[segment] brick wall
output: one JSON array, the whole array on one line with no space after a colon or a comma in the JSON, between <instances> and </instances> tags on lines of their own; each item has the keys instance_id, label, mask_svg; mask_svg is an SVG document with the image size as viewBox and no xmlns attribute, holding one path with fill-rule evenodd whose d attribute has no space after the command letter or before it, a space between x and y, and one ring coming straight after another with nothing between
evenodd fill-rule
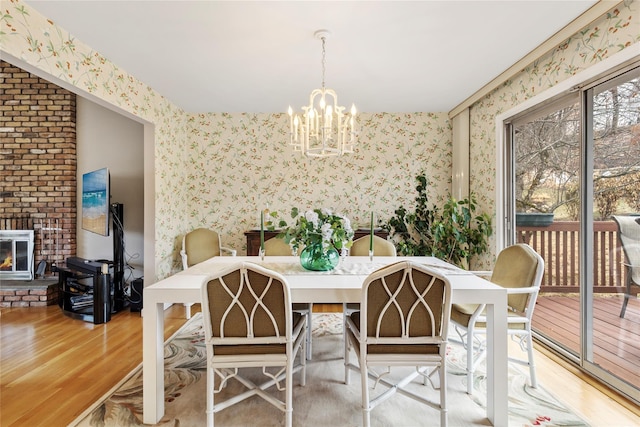
<instances>
[{"instance_id":1,"label":"brick wall","mask_svg":"<svg viewBox=\"0 0 640 427\"><path fill-rule=\"evenodd\" d=\"M35 231L35 266L42 259L59 263L76 254L76 95L4 61L0 61L0 218L30 216ZM60 229L43 233L40 229L44 223L45 229L50 227Z\"/></svg>"}]
</instances>

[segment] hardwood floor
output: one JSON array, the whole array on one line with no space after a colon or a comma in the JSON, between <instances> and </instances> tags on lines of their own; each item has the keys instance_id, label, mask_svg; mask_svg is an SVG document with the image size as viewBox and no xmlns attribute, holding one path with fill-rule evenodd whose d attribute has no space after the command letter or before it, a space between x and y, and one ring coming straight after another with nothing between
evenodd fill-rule
<instances>
[{"instance_id":1,"label":"hardwood floor","mask_svg":"<svg viewBox=\"0 0 640 427\"><path fill-rule=\"evenodd\" d=\"M57 306L27 308L0 308L0 427L35 425L60 426L67 425L107 392L142 361L142 320L139 313L122 312L115 315L108 324L96 325L65 317ZM603 393L581 373L558 364L551 356L538 351L536 357L539 380L547 390L560 398L596 426L632 426L640 424L640 411L637 407L620 405L613 394ZM170 337L184 322L184 306L174 306L165 311L165 338ZM338 311L341 307L333 305L315 305L313 311L324 312ZM192 307L194 313L200 309L197 305Z\"/></svg>"},{"instance_id":2,"label":"hardwood floor","mask_svg":"<svg viewBox=\"0 0 640 427\"><path fill-rule=\"evenodd\" d=\"M0 426L66 426L104 394L142 361L142 319L139 313L123 312L114 315L108 324L95 325L70 318L62 314L58 306L23 308L0 308ZM184 306L176 306L167 310L165 317L165 338L167 338L184 323Z\"/></svg>"}]
</instances>

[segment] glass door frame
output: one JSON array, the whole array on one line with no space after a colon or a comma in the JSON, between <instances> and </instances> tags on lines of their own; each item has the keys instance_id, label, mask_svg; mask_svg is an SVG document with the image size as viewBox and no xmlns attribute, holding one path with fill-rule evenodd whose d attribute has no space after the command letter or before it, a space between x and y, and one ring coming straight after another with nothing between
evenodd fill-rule
<instances>
[{"instance_id":1,"label":"glass door frame","mask_svg":"<svg viewBox=\"0 0 640 427\"><path fill-rule=\"evenodd\" d=\"M580 243L580 320L581 324L580 353L578 359L574 354L554 348L557 353L575 363L580 368L631 398L638 391L589 360L593 360L593 335L584 331L593 331L593 277L588 267L593 263L593 198L588 196L593 193L593 178L587 172L593 170L593 120L585 107L588 96L592 96L594 86L611 79L627 70L637 66L640 61L640 56L623 51L618 54L558 84L539 95L496 117L496 225L495 229L496 253L508 245L515 243L515 201L512 195L513 185L510 180L515 168L512 151L511 123L515 117L521 116L535 109L541 108L575 92L580 92L583 123L582 129L581 160Z\"/></svg>"}]
</instances>

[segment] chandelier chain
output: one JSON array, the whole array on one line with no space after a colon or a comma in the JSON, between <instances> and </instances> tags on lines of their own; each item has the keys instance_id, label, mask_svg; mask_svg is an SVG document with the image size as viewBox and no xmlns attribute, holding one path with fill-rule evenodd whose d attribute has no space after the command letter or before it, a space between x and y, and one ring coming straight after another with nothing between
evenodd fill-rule
<instances>
[{"instance_id":1,"label":"chandelier chain","mask_svg":"<svg viewBox=\"0 0 640 427\"><path fill-rule=\"evenodd\" d=\"M325 87L325 80L326 60L326 51L325 47L326 37L321 37L322 43L322 89L326 88Z\"/></svg>"}]
</instances>

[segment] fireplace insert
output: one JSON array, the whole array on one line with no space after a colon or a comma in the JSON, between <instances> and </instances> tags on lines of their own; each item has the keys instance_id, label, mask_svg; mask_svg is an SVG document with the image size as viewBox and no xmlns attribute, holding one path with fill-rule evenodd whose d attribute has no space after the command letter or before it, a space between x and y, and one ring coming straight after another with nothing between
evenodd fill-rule
<instances>
[{"instance_id":1,"label":"fireplace insert","mask_svg":"<svg viewBox=\"0 0 640 427\"><path fill-rule=\"evenodd\" d=\"M33 275L34 236L34 230L0 230L0 280L33 280Z\"/></svg>"}]
</instances>

